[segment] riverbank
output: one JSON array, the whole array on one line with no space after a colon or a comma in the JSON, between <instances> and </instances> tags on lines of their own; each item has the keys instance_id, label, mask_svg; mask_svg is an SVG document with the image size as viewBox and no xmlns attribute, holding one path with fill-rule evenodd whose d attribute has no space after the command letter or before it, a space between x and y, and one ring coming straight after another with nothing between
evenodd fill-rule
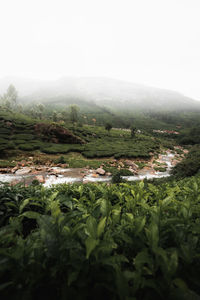
<instances>
[{"instance_id":1,"label":"riverbank","mask_svg":"<svg viewBox=\"0 0 200 300\"><path fill-rule=\"evenodd\" d=\"M68 163L58 163L52 162L49 157L46 157L47 160L45 164L36 164L35 162L40 163L40 159L36 159L33 157L29 157L23 160L17 162L13 161L14 167L0 168L0 182L8 182L11 184L16 184L21 182L28 186L30 184L35 180L47 186L54 184L80 182L84 183L91 182L107 182L111 181L113 172L120 169L124 175L123 178L129 181L136 180L164 177L169 176L171 168L183 159L185 154L189 151L177 146L173 151L168 149L157 155L152 155L151 160L133 159L118 159L110 158L95 160L94 166L92 169L89 164L87 167L87 160L85 160L86 167L70 168ZM76 156L74 158L76 161ZM97 166L97 168L93 168Z\"/></svg>"}]
</instances>

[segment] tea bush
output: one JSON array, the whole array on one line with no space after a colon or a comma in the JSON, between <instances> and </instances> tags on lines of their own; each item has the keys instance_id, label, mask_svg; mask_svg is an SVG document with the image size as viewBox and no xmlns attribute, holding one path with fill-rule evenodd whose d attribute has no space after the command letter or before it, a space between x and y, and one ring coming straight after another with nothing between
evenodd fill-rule
<instances>
[{"instance_id":1,"label":"tea bush","mask_svg":"<svg viewBox=\"0 0 200 300\"><path fill-rule=\"evenodd\" d=\"M171 173L176 176L180 178L191 176L197 174L200 170L200 147L198 146L194 146L190 151L186 157L179 163L173 168Z\"/></svg>"},{"instance_id":2,"label":"tea bush","mask_svg":"<svg viewBox=\"0 0 200 300\"><path fill-rule=\"evenodd\" d=\"M179 181L164 181L157 184L142 182L113 184L61 185L50 188L45 188L41 185L33 185L28 187L3 185L0 186L0 288L1 299L76 299L80 300L97 299L121 300L140 299L148 300L161 299L199 299L200 295L200 197L200 176L190 178Z\"/></svg>"}]
</instances>

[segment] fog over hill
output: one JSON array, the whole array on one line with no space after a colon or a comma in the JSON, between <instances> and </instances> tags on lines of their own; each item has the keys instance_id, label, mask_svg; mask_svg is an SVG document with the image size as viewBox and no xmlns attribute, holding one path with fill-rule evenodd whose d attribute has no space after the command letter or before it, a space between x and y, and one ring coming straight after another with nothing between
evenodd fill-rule
<instances>
[{"instance_id":1,"label":"fog over hill","mask_svg":"<svg viewBox=\"0 0 200 300\"><path fill-rule=\"evenodd\" d=\"M85 102L85 101L112 109L129 110L129 109L148 110L196 110L196 109L200 110L200 102L185 96L177 92L168 90L151 87L113 79L97 77L65 77L58 80L46 81L26 79L11 77L0 79L0 94L3 94L6 90L9 84L13 83L19 93L19 100L27 103L32 102L38 102L64 105L74 103L77 99L80 106L82 101Z\"/></svg>"}]
</instances>

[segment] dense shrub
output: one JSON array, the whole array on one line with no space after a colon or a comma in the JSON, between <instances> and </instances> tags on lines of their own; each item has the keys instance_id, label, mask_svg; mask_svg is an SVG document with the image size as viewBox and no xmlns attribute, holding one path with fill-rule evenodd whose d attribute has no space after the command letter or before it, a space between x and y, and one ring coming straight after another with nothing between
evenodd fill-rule
<instances>
[{"instance_id":1,"label":"dense shrub","mask_svg":"<svg viewBox=\"0 0 200 300\"><path fill-rule=\"evenodd\" d=\"M167 169L168 168L160 166L156 166L155 165L154 170L160 172L165 172Z\"/></svg>"},{"instance_id":2,"label":"dense shrub","mask_svg":"<svg viewBox=\"0 0 200 300\"><path fill-rule=\"evenodd\" d=\"M1 127L0 129L0 133L1 135L4 134L10 135L11 133L11 129L6 129L8 128Z\"/></svg>"},{"instance_id":3,"label":"dense shrub","mask_svg":"<svg viewBox=\"0 0 200 300\"><path fill-rule=\"evenodd\" d=\"M61 154L67 153L71 151L76 152L80 152L83 146L82 145L74 144L50 144L46 143L44 147L42 147L41 151L48 154L52 154L63 153Z\"/></svg>"},{"instance_id":4,"label":"dense shrub","mask_svg":"<svg viewBox=\"0 0 200 300\"><path fill-rule=\"evenodd\" d=\"M125 183L110 185L105 184L69 185L62 185L47 189L39 185L26 187L2 185L0 189L0 205L1 209L0 228L0 286L2 299L56 299L101 300L142 299L146 300L183 299L200 299L200 240L199 236L200 228L199 217L200 205L199 201L200 185L200 177L181 180L165 182L158 185L150 184L146 181L132 184Z\"/></svg>"},{"instance_id":5,"label":"dense shrub","mask_svg":"<svg viewBox=\"0 0 200 300\"><path fill-rule=\"evenodd\" d=\"M119 172L121 176L133 176L133 174L130 170L126 169L121 169L117 172Z\"/></svg>"},{"instance_id":6,"label":"dense shrub","mask_svg":"<svg viewBox=\"0 0 200 300\"><path fill-rule=\"evenodd\" d=\"M119 171L118 171L114 172L114 173L112 177L112 183L122 183L123 181L122 177Z\"/></svg>"},{"instance_id":7,"label":"dense shrub","mask_svg":"<svg viewBox=\"0 0 200 300\"><path fill-rule=\"evenodd\" d=\"M27 141L32 140L36 137L35 136L31 134L17 133L19 134L12 135L12 139L15 140L26 140Z\"/></svg>"},{"instance_id":8,"label":"dense shrub","mask_svg":"<svg viewBox=\"0 0 200 300\"><path fill-rule=\"evenodd\" d=\"M1 138L0 139L0 144L5 144L9 141L7 139Z\"/></svg>"},{"instance_id":9,"label":"dense shrub","mask_svg":"<svg viewBox=\"0 0 200 300\"><path fill-rule=\"evenodd\" d=\"M15 163L10 161L5 160L1 160L3 161L0 161L0 168L13 167L16 165Z\"/></svg>"},{"instance_id":10,"label":"dense shrub","mask_svg":"<svg viewBox=\"0 0 200 300\"><path fill-rule=\"evenodd\" d=\"M19 147L20 150L29 151L35 150L40 148L39 147L39 146L35 144L20 144Z\"/></svg>"},{"instance_id":11,"label":"dense shrub","mask_svg":"<svg viewBox=\"0 0 200 300\"><path fill-rule=\"evenodd\" d=\"M60 156L56 161L55 159L55 163L59 163L63 164L66 163L66 158L65 160L64 156Z\"/></svg>"},{"instance_id":12,"label":"dense shrub","mask_svg":"<svg viewBox=\"0 0 200 300\"><path fill-rule=\"evenodd\" d=\"M26 142L27 141L23 140L18 139L20 140L16 140L13 142L17 145L24 144L26 144Z\"/></svg>"},{"instance_id":13,"label":"dense shrub","mask_svg":"<svg viewBox=\"0 0 200 300\"><path fill-rule=\"evenodd\" d=\"M179 137L178 142L183 145L191 145L200 144L200 128L198 127L194 127L194 128L187 130L183 132L182 133Z\"/></svg>"},{"instance_id":14,"label":"dense shrub","mask_svg":"<svg viewBox=\"0 0 200 300\"><path fill-rule=\"evenodd\" d=\"M178 177L182 177L181 178L194 175L200 171L200 147L193 147L186 157L185 159L184 159L179 163L172 169L172 174Z\"/></svg>"}]
</instances>

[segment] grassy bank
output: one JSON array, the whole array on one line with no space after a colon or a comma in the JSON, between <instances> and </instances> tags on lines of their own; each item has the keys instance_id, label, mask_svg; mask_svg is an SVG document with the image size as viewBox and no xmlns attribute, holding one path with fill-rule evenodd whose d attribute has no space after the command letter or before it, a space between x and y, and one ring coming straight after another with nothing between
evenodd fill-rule
<instances>
[{"instance_id":1,"label":"grassy bank","mask_svg":"<svg viewBox=\"0 0 200 300\"><path fill-rule=\"evenodd\" d=\"M130 132L122 130L111 130L110 132L106 131L104 127L92 126L73 126L66 128L67 124L61 126L54 123L49 123L43 119L42 123L38 121L19 114L9 113L0 113L0 120L1 124L0 131L0 141L1 157L6 157L7 159L12 156L15 156L23 152L25 156L28 151L31 155L38 152L48 154L66 154L72 152L77 152L82 154L86 158L102 158L107 157L124 158L136 158L140 157L146 159L150 158L151 154L159 151L161 147L173 147L175 144L173 140L168 139L167 141L160 138L157 138L145 133L137 134L132 138ZM45 135L44 128L46 126L50 126L50 130L62 130L70 130L70 134L78 141L73 144L73 140L60 142L56 138L56 132L54 137L49 133ZM39 132L35 128L43 128L43 131ZM85 140L85 144L78 143Z\"/></svg>"}]
</instances>

